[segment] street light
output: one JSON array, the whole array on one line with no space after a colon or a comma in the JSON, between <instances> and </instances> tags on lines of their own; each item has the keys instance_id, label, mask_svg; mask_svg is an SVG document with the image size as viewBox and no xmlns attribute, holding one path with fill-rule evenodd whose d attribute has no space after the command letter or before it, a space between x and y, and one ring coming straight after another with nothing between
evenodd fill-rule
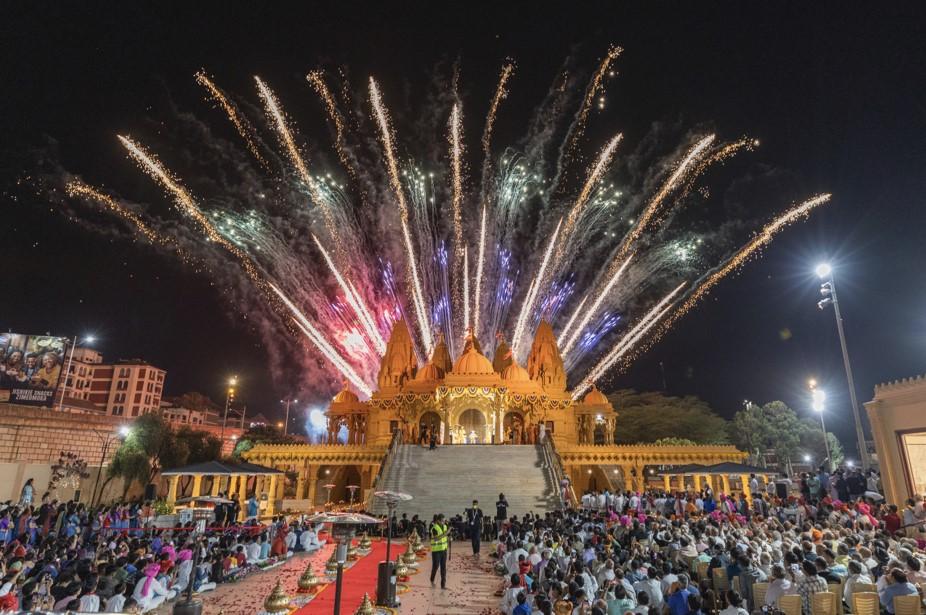
<instances>
[{"instance_id":1,"label":"street light","mask_svg":"<svg viewBox=\"0 0 926 615\"><path fill-rule=\"evenodd\" d=\"M828 444L828 438L825 426L823 413L825 408L825 393L823 390L816 388L812 388L812 409L819 414L820 418L827 460L827 465L832 473L833 467L832 460Z\"/></svg>"},{"instance_id":2,"label":"street light","mask_svg":"<svg viewBox=\"0 0 926 615\"><path fill-rule=\"evenodd\" d=\"M226 427L229 409L231 404L235 399L236 390L238 382L238 378L236 374L229 379L223 418L220 440L224 441L224 432Z\"/></svg>"},{"instance_id":3,"label":"street light","mask_svg":"<svg viewBox=\"0 0 926 615\"><path fill-rule=\"evenodd\" d=\"M863 470L868 470L870 463L854 383L845 335L843 322L836 293L834 277L832 267L827 263L821 263L815 269L817 276L824 280L820 288L823 299L817 303L819 309L824 310L829 304L833 306L849 390L857 438L857 445Z\"/></svg>"},{"instance_id":4,"label":"street light","mask_svg":"<svg viewBox=\"0 0 926 615\"><path fill-rule=\"evenodd\" d=\"M91 344L97 340L93 334L87 335L80 339L76 336L73 339L68 357L68 360L65 371L65 383L62 389L58 409L60 412L63 408L63 403L68 387L67 380L70 376L70 372L75 348L80 344L86 343Z\"/></svg>"},{"instance_id":5,"label":"street light","mask_svg":"<svg viewBox=\"0 0 926 615\"><path fill-rule=\"evenodd\" d=\"M111 432L105 435L102 434L95 429L91 431L101 440L101 456L100 463L91 496L90 506L93 507L95 505L97 497L97 490L99 485L100 477L103 471L103 466L109 449L113 442L118 439L123 441L131 434L131 430L128 426L124 425L118 429L116 433Z\"/></svg>"},{"instance_id":6,"label":"street light","mask_svg":"<svg viewBox=\"0 0 926 615\"><path fill-rule=\"evenodd\" d=\"M335 555L337 562L337 571L333 611L333 615L340 615L343 573L343 567L347 557L347 551L358 527L382 523L379 519L360 513L320 513L308 519L310 523L317 525L327 523L331 525L331 535L336 541Z\"/></svg>"},{"instance_id":7,"label":"street light","mask_svg":"<svg viewBox=\"0 0 926 615\"><path fill-rule=\"evenodd\" d=\"M804 462L809 464L812 460L812 459L811 455L807 454L806 453L803 457Z\"/></svg>"},{"instance_id":8,"label":"street light","mask_svg":"<svg viewBox=\"0 0 926 615\"><path fill-rule=\"evenodd\" d=\"M282 405L283 403L285 407L284 436L288 436L288 423L289 419L290 407L292 403L298 403L298 399L287 398L279 401Z\"/></svg>"}]
</instances>

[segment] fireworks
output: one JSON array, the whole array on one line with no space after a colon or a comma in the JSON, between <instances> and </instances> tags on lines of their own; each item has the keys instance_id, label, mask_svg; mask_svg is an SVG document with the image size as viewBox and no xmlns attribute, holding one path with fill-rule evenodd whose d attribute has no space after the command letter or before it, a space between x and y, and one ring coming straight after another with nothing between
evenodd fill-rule
<instances>
[{"instance_id":1,"label":"fireworks","mask_svg":"<svg viewBox=\"0 0 926 615\"><path fill-rule=\"evenodd\" d=\"M504 63L488 108L481 140L481 165L467 159L475 153L464 147L462 105L455 72L452 91L427 114L443 135L426 135L427 151L409 155L401 150L378 84L371 76L366 89L372 114L368 118L353 104L345 76L336 97L320 71L308 72L305 80L321 101L334 133L335 169L323 169L325 155L315 156L312 171L303 152L317 151L304 144L274 93L261 78L254 77L263 111L247 115L201 70L194 78L234 125L254 159L227 155L216 145L210 165L245 163L266 172L275 140L295 173L234 173L210 184L226 187L230 194L202 196L205 211L189 189L151 153L129 137L118 138L139 167L163 187L177 208L207 240L201 247L172 221L151 217L79 181L66 181L68 196L92 201L127 221L152 244L180 253L185 261L209 262L209 273L220 271L255 320L264 315L262 334L282 330L305 337L332 368L364 395L371 395L389 329L401 318L414 323L413 342L420 361L432 354L434 332L443 331L452 355L465 334L491 339L510 330L512 351L522 363L534 329L542 318L552 323L569 372L585 373L574 390L576 399L612 370L623 369L723 280L766 246L779 231L829 200L829 195L816 196L783 213L742 245L734 224L709 232L696 225L678 229L676 212L692 199L710 198L707 190L694 184L709 167L759 144L751 138L720 143L715 135L687 136L688 146L674 162L640 174L637 162L622 168L617 148L625 149L623 134L613 135L594 155L584 137L592 108L605 109L604 84L621 49L613 46L598 64L566 128L557 125L566 115L568 77L558 79L534 117L524 141L493 154L492 141L500 103L507 95L515 64ZM466 168L482 168L478 186L467 187ZM229 253L245 272L222 266ZM594 161L583 170L570 164L587 156ZM706 262L710 254L732 254L719 262ZM652 177L663 178L655 191L647 188ZM226 178L245 176L241 187ZM308 236L317 249L306 248Z\"/></svg>"},{"instance_id":2,"label":"fireworks","mask_svg":"<svg viewBox=\"0 0 926 615\"><path fill-rule=\"evenodd\" d=\"M224 111L244 141L248 149L265 170L269 170L269 165L260 152L253 129L247 121L239 112L235 106L203 71L195 73L195 80L207 90L210 96Z\"/></svg>"},{"instance_id":3,"label":"fireworks","mask_svg":"<svg viewBox=\"0 0 926 615\"><path fill-rule=\"evenodd\" d=\"M387 112L383 103L376 81L370 76L369 85L371 102L376 118L379 129L379 135L382 144L387 165L387 170L400 212L400 218L413 296L413 300L418 321L422 341L426 354L430 354L432 343L431 332L416 258L414 246L409 228L409 214L394 152L392 130Z\"/></svg>"}]
</instances>

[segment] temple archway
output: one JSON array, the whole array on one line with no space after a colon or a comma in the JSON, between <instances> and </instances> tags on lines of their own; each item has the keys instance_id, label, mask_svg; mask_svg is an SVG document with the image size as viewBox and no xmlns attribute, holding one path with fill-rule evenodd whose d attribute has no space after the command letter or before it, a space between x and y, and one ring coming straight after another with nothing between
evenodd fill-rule
<instances>
[{"instance_id":1,"label":"temple archway","mask_svg":"<svg viewBox=\"0 0 926 615\"><path fill-rule=\"evenodd\" d=\"M505 442L513 444L522 444L525 434L525 421L524 416L521 412L515 411L508 411L503 418L503 434Z\"/></svg>"},{"instance_id":2,"label":"temple archway","mask_svg":"<svg viewBox=\"0 0 926 615\"><path fill-rule=\"evenodd\" d=\"M461 443L482 444L491 442L491 434L488 429L488 423L485 415L481 410L474 408L469 408L461 413L458 418L457 423L454 427L453 439L453 443Z\"/></svg>"},{"instance_id":3,"label":"temple archway","mask_svg":"<svg viewBox=\"0 0 926 615\"><path fill-rule=\"evenodd\" d=\"M429 431L438 435L438 440L440 440L440 432L442 420L440 415L434 411L426 411L419 417L417 439L421 441L425 433Z\"/></svg>"}]
</instances>

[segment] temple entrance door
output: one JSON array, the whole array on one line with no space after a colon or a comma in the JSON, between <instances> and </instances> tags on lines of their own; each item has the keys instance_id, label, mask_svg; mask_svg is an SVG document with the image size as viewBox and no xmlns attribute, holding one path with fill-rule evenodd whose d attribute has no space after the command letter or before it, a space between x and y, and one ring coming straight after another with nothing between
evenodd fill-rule
<instances>
[{"instance_id":1,"label":"temple entrance door","mask_svg":"<svg viewBox=\"0 0 926 615\"><path fill-rule=\"evenodd\" d=\"M426 443L426 435L430 429L430 431L437 434L437 438L440 443L441 437L441 425L442 421L440 416L437 412L429 411L423 414L419 420L417 439L419 443L424 442Z\"/></svg>"},{"instance_id":2,"label":"temple entrance door","mask_svg":"<svg viewBox=\"0 0 926 615\"><path fill-rule=\"evenodd\" d=\"M503 437L505 442L511 444L521 444L524 440L525 430L524 416L519 412L509 412L505 414L503 421Z\"/></svg>"},{"instance_id":3,"label":"temple entrance door","mask_svg":"<svg viewBox=\"0 0 926 615\"><path fill-rule=\"evenodd\" d=\"M487 429L486 418L482 411L474 408L471 408L466 410L459 415L458 424L454 429L452 443L457 444L469 443L470 444L484 444L492 441Z\"/></svg>"}]
</instances>

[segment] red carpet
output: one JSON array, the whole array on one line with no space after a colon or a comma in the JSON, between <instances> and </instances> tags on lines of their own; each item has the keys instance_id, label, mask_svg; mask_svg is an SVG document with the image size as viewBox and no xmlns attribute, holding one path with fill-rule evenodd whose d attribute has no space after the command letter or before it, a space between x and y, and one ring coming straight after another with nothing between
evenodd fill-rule
<instances>
[{"instance_id":1,"label":"red carpet","mask_svg":"<svg viewBox=\"0 0 926 615\"><path fill-rule=\"evenodd\" d=\"M341 614L352 615L361 604L364 593L369 593L371 601L375 602L375 595L378 563L385 558L386 546L385 541L374 541L369 554L361 558L350 568L344 570L342 583ZM296 611L294 615L330 615L333 611L335 595L335 583L325 586L319 594L308 604ZM397 552L397 543L393 540L392 555L405 550L401 547Z\"/></svg>"}]
</instances>

